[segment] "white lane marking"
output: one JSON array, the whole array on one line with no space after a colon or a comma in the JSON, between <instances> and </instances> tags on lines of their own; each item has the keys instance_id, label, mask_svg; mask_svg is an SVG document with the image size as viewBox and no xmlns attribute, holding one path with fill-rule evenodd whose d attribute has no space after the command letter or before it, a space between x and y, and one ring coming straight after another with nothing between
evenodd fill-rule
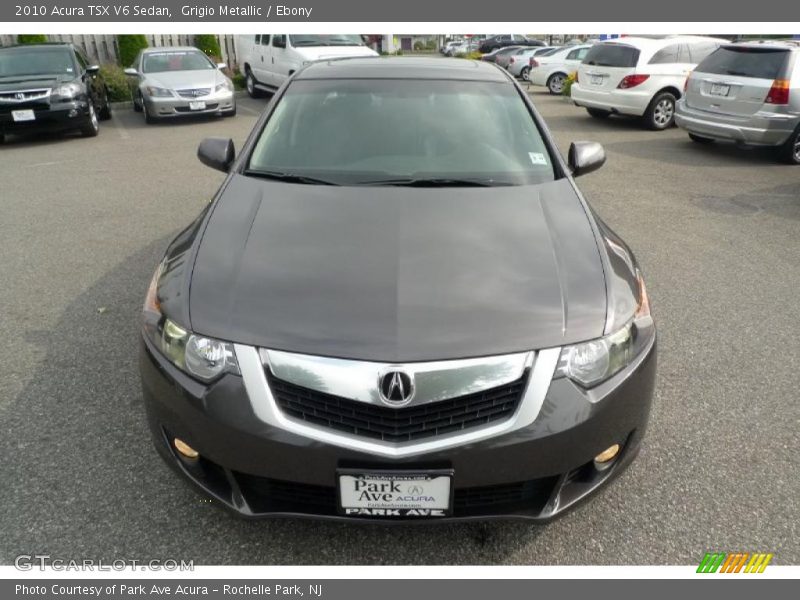
<instances>
[{"instance_id":1,"label":"white lane marking","mask_svg":"<svg viewBox=\"0 0 800 600\"><path fill-rule=\"evenodd\" d=\"M71 161L64 160L66 161L55 161L36 163L25 165L22 166L28 168L42 167L56 165L65 163Z\"/></svg>"}]
</instances>

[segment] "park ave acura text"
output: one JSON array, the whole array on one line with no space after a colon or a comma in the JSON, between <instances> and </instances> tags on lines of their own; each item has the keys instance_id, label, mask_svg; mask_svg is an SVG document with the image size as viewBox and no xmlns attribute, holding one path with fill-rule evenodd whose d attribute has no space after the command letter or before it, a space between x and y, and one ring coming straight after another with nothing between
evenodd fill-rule
<instances>
[{"instance_id":1,"label":"park ave acura text","mask_svg":"<svg viewBox=\"0 0 800 600\"><path fill-rule=\"evenodd\" d=\"M146 408L157 450L171 466L218 502L244 516L306 516L349 519L434 520L516 517L547 520L568 508L619 473L635 457L646 428L655 379L657 339L642 275L630 249L604 224L578 192L574 178L600 167L606 159L600 144L573 142L565 162L531 101L507 73L483 61L422 58L354 58L313 63L294 74L273 98L237 157L231 139L209 138L198 147L200 161L229 174L215 197L194 222L174 239L154 275L144 303L140 369Z\"/></svg>"}]
</instances>

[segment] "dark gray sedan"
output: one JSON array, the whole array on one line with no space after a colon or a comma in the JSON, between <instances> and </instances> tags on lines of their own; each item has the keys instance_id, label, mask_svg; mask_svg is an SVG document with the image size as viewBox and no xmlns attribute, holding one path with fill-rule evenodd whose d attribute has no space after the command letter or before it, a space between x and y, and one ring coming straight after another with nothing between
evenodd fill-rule
<instances>
[{"instance_id":1,"label":"dark gray sedan","mask_svg":"<svg viewBox=\"0 0 800 600\"><path fill-rule=\"evenodd\" d=\"M549 520L612 479L636 456L646 429L656 370L656 337L643 277L631 250L598 217L578 191L574 178L600 167L606 158L599 144L575 141L564 161L529 98L507 73L483 62L452 59L378 58L316 62L297 72L273 100L236 158L231 139L211 138L199 145L200 160L229 174L213 201L171 244L154 275L144 305L140 369L146 409L156 447L166 461L198 489L239 514L250 517L286 516L407 521L513 517Z\"/></svg>"}]
</instances>

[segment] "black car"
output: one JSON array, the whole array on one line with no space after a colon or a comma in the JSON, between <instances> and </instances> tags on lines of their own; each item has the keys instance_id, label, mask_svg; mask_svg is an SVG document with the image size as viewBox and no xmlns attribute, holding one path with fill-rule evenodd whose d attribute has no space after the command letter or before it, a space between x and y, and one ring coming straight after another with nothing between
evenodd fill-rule
<instances>
[{"instance_id":1,"label":"black car","mask_svg":"<svg viewBox=\"0 0 800 600\"><path fill-rule=\"evenodd\" d=\"M212 202L169 246L152 279L144 304L140 368L146 411L157 450L172 467L215 501L247 517L287 515L350 519L427 520L501 517L552 518L612 478L635 457L646 429L656 370L656 337L643 278L632 252L598 217L576 188L574 178L601 166L606 157L599 143L574 142L564 162L531 100L507 73L483 62L440 58L360 58L315 62L296 73L269 104L237 158L231 140L211 137L199 145L199 160L229 174Z\"/></svg>"},{"instance_id":2,"label":"black car","mask_svg":"<svg viewBox=\"0 0 800 600\"><path fill-rule=\"evenodd\" d=\"M60 131L77 130L84 136L96 136L99 130L99 121L111 118L107 88L97 65L92 65L80 49L71 44L63 43L49 43L33 45L20 45L0 48L0 142L4 140L5 134L41 131Z\"/></svg>"},{"instance_id":3,"label":"black car","mask_svg":"<svg viewBox=\"0 0 800 600\"><path fill-rule=\"evenodd\" d=\"M542 41L529 38L523 35L515 34L504 34L493 36L482 40L479 46L480 53L488 53L499 48L510 46L545 46L546 44Z\"/></svg>"}]
</instances>

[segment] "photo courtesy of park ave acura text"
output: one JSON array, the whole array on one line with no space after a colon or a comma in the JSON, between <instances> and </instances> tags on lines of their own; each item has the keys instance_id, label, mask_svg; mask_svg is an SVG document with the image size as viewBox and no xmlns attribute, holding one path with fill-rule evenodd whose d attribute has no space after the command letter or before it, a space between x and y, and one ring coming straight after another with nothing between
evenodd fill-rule
<instances>
[{"instance_id":1,"label":"photo courtesy of park ave acura text","mask_svg":"<svg viewBox=\"0 0 800 600\"><path fill-rule=\"evenodd\" d=\"M0 562L20 574L119 561L113 571L191 571L195 565L684 565L684 576L758 577L800 562L800 413L798 409L800 236L800 24L769 33L723 23L670 23L668 29L625 23L536 24L536 6L517 5L513 32L488 23L438 23L358 32L358 23L313 23L315 6L197 4L176 6L124 5L133 25L107 27L91 15L125 19L84 5L84 23L59 22L52 5L18 7L22 16L0 28L0 327L9 353L0 383Z\"/></svg>"}]
</instances>

